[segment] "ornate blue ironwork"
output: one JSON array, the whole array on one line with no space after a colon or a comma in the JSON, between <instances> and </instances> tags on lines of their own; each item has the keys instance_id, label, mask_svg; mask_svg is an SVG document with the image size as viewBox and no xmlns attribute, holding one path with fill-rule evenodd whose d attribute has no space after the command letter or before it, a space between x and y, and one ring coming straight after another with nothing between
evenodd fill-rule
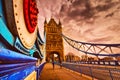
<instances>
[{"instance_id":1,"label":"ornate blue ironwork","mask_svg":"<svg viewBox=\"0 0 120 80\"><path fill-rule=\"evenodd\" d=\"M38 79L40 73L44 65L44 63L39 65L39 67L36 66L37 58L34 58L33 55L35 53L39 54L36 56L40 56L39 58L43 59L42 58L44 57L40 50L39 44L43 45L44 44L44 40L43 42L38 32L37 36L38 37L37 39L33 45L31 49L28 49L24 46L23 45L19 38L18 39L17 30L15 34L14 33L15 30L14 30L13 26L10 25L10 27L8 26L7 19L11 20L10 17L4 17L6 16L5 9L6 11L10 8L4 6L4 8L2 3L4 3L8 1L2 2L5 0L0 0L0 80L22 80L26 78L26 77L34 71L36 71L37 79ZM14 17L14 16L10 14L10 16ZM15 6L11 6L11 10L12 8L13 7ZM11 4L12 2L14 0L11 0ZM10 30L13 29L13 31ZM9 15L9 10L8 13ZM18 52L15 52L16 51Z\"/></svg>"},{"instance_id":2,"label":"ornate blue ironwork","mask_svg":"<svg viewBox=\"0 0 120 80\"><path fill-rule=\"evenodd\" d=\"M14 44L15 47L22 52L28 55L33 55L34 52L36 52L36 47L35 49L34 45L32 49L26 49L21 43L17 37L16 40Z\"/></svg>"},{"instance_id":3,"label":"ornate blue ironwork","mask_svg":"<svg viewBox=\"0 0 120 80\"><path fill-rule=\"evenodd\" d=\"M7 40L9 44L13 45L14 43L14 38L10 31L9 30L6 25L5 17L4 16L2 4L2 0L0 0L0 35L2 35L3 36L5 40Z\"/></svg>"},{"instance_id":4,"label":"ornate blue ironwork","mask_svg":"<svg viewBox=\"0 0 120 80\"><path fill-rule=\"evenodd\" d=\"M37 36L39 43L40 44L44 44L44 42L41 38L39 31L37 32Z\"/></svg>"}]
</instances>

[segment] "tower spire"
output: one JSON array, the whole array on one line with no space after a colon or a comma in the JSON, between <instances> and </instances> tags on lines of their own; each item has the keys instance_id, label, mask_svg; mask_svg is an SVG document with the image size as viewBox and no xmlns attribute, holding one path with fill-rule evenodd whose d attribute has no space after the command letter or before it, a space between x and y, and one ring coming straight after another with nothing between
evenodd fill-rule
<instances>
[{"instance_id":1,"label":"tower spire","mask_svg":"<svg viewBox=\"0 0 120 80\"><path fill-rule=\"evenodd\" d=\"M45 24L47 24L46 17L44 23Z\"/></svg>"},{"instance_id":2,"label":"tower spire","mask_svg":"<svg viewBox=\"0 0 120 80\"><path fill-rule=\"evenodd\" d=\"M61 22L59 18L59 24L57 25L61 26Z\"/></svg>"}]
</instances>

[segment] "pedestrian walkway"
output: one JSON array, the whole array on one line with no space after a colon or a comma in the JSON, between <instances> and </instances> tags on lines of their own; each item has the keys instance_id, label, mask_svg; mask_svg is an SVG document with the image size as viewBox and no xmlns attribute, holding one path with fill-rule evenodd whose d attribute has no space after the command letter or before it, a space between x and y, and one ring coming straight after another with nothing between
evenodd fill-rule
<instances>
[{"instance_id":1,"label":"pedestrian walkway","mask_svg":"<svg viewBox=\"0 0 120 80\"><path fill-rule=\"evenodd\" d=\"M87 78L80 75L76 73L71 71L64 68L60 68L60 66L56 65L55 66L54 70L53 67L51 63L46 63L41 73L39 80L91 80Z\"/></svg>"}]
</instances>

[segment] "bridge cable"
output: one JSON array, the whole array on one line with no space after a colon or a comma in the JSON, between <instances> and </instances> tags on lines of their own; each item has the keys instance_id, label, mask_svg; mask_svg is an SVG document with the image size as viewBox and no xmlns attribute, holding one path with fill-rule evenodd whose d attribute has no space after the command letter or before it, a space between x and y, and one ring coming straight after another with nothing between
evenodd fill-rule
<instances>
[{"instance_id":1,"label":"bridge cable","mask_svg":"<svg viewBox=\"0 0 120 80\"><path fill-rule=\"evenodd\" d=\"M85 42L77 41L65 36L66 35L62 34L63 39L71 46L79 51L83 52L83 53L97 56L112 56L113 57L120 56L120 44L103 44L89 43Z\"/></svg>"}]
</instances>

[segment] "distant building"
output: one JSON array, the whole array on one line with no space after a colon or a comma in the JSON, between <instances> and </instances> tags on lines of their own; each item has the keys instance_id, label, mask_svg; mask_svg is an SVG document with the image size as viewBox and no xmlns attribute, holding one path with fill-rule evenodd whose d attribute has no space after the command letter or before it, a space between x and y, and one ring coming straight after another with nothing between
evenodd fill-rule
<instances>
[{"instance_id":1,"label":"distant building","mask_svg":"<svg viewBox=\"0 0 120 80\"><path fill-rule=\"evenodd\" d=\"M105 57L99 60L103 61L113 61L114 60L113 57L111 57L107 56L109 57Z\"/></svg>"},{"instance_id":2,"label":"distant building","mask_svg":"<svg viewBox=\"0 0 120 80\"><path fill-rule=\"evenodd\" d=\"M69 52L65 57L65 61L70 61L68 62L76 61L80 61L80 57L73 54L74 53Z\"/></svg>"}]
</instances>

